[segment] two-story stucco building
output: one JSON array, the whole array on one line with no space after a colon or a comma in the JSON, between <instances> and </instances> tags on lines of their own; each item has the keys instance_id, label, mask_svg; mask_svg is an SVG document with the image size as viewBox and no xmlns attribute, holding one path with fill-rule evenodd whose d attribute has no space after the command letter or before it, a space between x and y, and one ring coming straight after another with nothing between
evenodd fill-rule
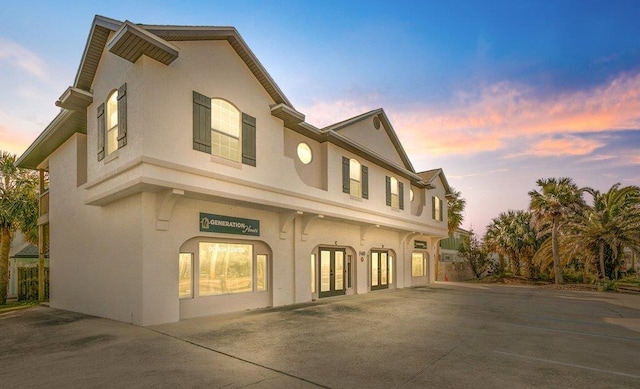
<instances>
[{"instance_id":1,"label":"two-story stucco building","mask_svg":"<svg viewBox=\"0 0 640 389\"><path fill-rule=\"evenodd\" d=\"M424 176L415 171L383 109L377 109L325 128L315 128L288 100L234 28L142 25L97 16L93 22L76 78L56 103L62 110L18 160L20 166L40 170L43 179L40 222L43 241L50 243L50 306L148 326L203 315L304 302L335 295L373 293L378 290L423 285L433 281L438 241L447 237L446 198L450 191L443 173Z\"/></svg>"}]
</instances>

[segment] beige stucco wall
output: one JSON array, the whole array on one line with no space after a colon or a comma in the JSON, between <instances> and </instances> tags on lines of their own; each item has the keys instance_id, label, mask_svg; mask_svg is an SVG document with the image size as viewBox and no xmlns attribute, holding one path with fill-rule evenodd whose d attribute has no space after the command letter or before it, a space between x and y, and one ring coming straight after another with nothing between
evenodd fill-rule
<instances>
[{"instance_id":1,"label":"beige stucco wall","mask_svg":"<svg viewBox=\"0 0 640 389\"><path fill-rule=\"evenodd\" d=\"M310 291L310 255L323 246L344 247L354 261L354 285L348 293L369 293L369 262L371 249L389 249L394 258L393 288L421 285L434 280L434 261L430 259L428 277L411 278L411 255L414 239L427 241L429 258L435 258L435 242L446 235L446 220L438 222L431 218L431 196L435 194L445 201L444 185L438 179L436 190L417 189L414 203L409 202L410 181L358 157L330 143L318 143L283 127L282 121L270 114L273 101L225 40L201 42L176 42L181 56L168 67L144 56L134 64L105 51L93 84L94 101L87 109L87 135L75 135L50 156L51 306L143 325L171 322L187 317L251 308L265 303L247 295L182 302L178 299L178 258L181 247L189 240L200 237L227 239L240 237L199 232L198 214L202 212L260 220L261 235L254 239L264 243L271 250L271 275L268 305L276 306L308 301L318 296ZM257 119L257 167L232 163L192 149L192 91L225 99ZM109 96L110 92L127 82L127 145L101 161L97 161L96 108ZM357 159L369 168L369 199L355 198L342 191L342 156ZM402 165L384 129L375 130L369 120L340 131ZM393 209L385 204L385 176L393 176L404 183L404 210ZM306 166L297 160L296 147L302 140L311 146L315 158ZM177 199L172 206L162 209L166 194L175 189ZM168 211L168 219L159 220L160 214ZM290 211L295 216L284 224Z\"/></svg>"},{"instance_id":2,"label":"beige stucco wall","mask_svg":"<svg viewBox=\"0 0 640 389\"><path fill-rule=\"evenodd\" d=\"M358 121L347 127L341 128L336 132L362 145L366 145L368 149L394 163L398 166L404 167L404 163L400 157L395 151L395 146L391 141L383 124L381 122L379 129L376 129L373 122L373 118L369 118Z\"/></svg>"},{"instance_id":3,"label":"beige stucco wall","mask_svg":"<svg viewBox=\"0 0 640 389\"><path fill-rule=\"evenodd\" d=\"M142 195L135 195L116 203L101 207L83 206L83 188L77 186L77 176L72 173L78 170L77 142L84 142L84 135L77 134L71 138L49 157L50 201L51 205L49 214L50 232L50 299L52 307L112 318L120 321L142 323L141 298L142 263L138 260L142 257L142 219L141 215Z\"/></svg>"},{"instance_id":4,"label":"beige stucco wall","mask_svg":"<svg viewBox=\"0 0 640 389\"><path fill-rule=\"evenodd\" d=\"M142 175L159 184L201 192L209 190L211 177L195 177L184 172L230 179L244 189L233 188L224 195L233 196L240 189L251 201L270 203L279 206L294 207L307 212L321 212L369 220L373 212L379 215L375 223L382 223L401 228L410 228L431 233L441 233L441 226L425 215L430 213L430 202L426 203L429 212L411 211L409 196L410 185L407 179L396 176L404 185L405 210L399 212L385 205L385 175L394 175L366 161L359 160L369 167L369 200L359 201L342 192L341 162L342 156L355 157L332 144L323 146L307 139L314 152L314 162L308 168L301 165L295 156L295 146L305 138L284 128L281 120L272 116L270 112L271 99L226 41L206 42L176 42L180 49L180 57L169 67L143 56L134 65L105 51L94 85L94 102L88 109L89 199L104 197L124 186L131 185ZM240 110L257 118L257 167L229 162L192 149L192 94L194 90L206 95L223 98L231 102ZM92 149L96 143L96 128L95 111L102 98L127 81L128 109L128 145L99 163ZM390 159L398 158L384 129L377 130L366 120L372 134L370 147L380 147ZM121 171L135 162L137 157L160 162L173 172L157 168ZM340 132L356 134L363 130L345 128ZM263 189L252 192L246 189L251 187ZM353 126L360 127L365 125L363 120ZM117 173L110 181L104 178Z\"/></svg>"}]
</instances>

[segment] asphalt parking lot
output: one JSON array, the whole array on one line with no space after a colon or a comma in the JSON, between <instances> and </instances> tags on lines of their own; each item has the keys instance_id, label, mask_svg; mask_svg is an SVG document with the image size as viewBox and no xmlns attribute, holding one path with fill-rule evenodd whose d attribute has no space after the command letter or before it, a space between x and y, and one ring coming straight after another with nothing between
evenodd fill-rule
<instances>
[{"instance_id":1,"label":"asphalt parking lot","mask_svg":"<svg viewBox=\"0 0 640 389\"><path fill-rule=\"evenodd\" d=\"M505 388L556 387L569 388L640 388L640 296L609 293L581 292L525 287L438 283L427 287L375 292L365 295L326 299L311 303L195 319L151 327L141 327L44 307L36 307L0 315L0 386L4 388L25 387L62 387L69 388L110 387L145 388L149 387L266 388Z\"/></svg>"}]
</instances>

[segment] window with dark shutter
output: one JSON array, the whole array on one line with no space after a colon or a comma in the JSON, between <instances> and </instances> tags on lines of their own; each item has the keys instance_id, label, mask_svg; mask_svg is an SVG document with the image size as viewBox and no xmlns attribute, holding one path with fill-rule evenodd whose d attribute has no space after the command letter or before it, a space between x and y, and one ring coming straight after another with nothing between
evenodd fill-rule
<instances>
[{"instance_id":1,"label":"window with dark shutter","mask_svg":"<svg viewBox=\"0 0 640 389\"><path fill-rule=\"evenodd\" d=\"M404 186L402 182L398 182L398 187L399 205L399 209L403 210L404 208L404 195L403 186Z\"/></svg>"},{"instance_id":2,"label":"window with dark shutter","mask_svg":"<svg viewBox=\"0 0 640 389\"><path fill-rule=\"evenodd\" d=\"M391 195L391 177L387 176L386 176L386 204L387 206L391 206L392 202Z\"/></svg>"},{"instance_id":3,"label":"window with dark shutter","mask_svg":"<svg viewBox=\"0 0 640 389\"><path fill-rule=\"evenodd\" d=\"M362 198L364 199L368 199L368 167L367 167L363 165L364 166L361 166L362 194Z\"/></svg>"},{"instance_id":4,"label":"window with dark shutter","mask_svg":"<svg viewBox=\"0 0 640 389\"><path fill-rule=\"evenodd\" d=\"M202 95L197 92L193 91L193 149L199 151L211 154L211 100L209 97Z\"/></svg>"},{"instance_id":5,"label":"window with dark shutter","mask_svg":"<svg viewBox=\"0 0 640 389\"><path fill-rule=\"evenodd\" d=\"M432 219L436 220L436 204L437 198L434 196L432 196Z\"/></svg>"},{"instance_id":6,"label":"window with dark shutter","mask_svg":"<svg viewBox=\"0 0 640 389\"><path fill-rule=\"evenodd\" d=\"M344 193L350 193L350 162L349 158L343 156L342 159L342 188Z\"/></svg>"},{"instance_id":7,"label":"window with dark shutter","mask_svg":"<svg viewBox=\"0 0 640 389\"><path fill-rule=\"evenodd\" d=\"M117 103L118 119L118 133L117 138L118 144L118 148L124 147L127 143L127 104L126 87L126 83L119 88L118 93Z\"/></svg>"},{"instance_id":8,"label":"window with dark shutter","mask_svg":"<svg viewBox=\"0 0 640 389\"><path fill-rule=\"evenodd\" d=\"M106 124L105 119L106 121L105 114L105 104L103 103L98 106L97 111L97 153L98 161L104 160L105 155L105 132Z\"/></svg>"},{"instance_id":9,"label":"window with dark shutter","mask_svg":"<svg viewBox=\"0 0 640 389\"><path fill-rule=\"evenodd\" d=\"M248 114L242 113L242 163L252 166L256 167L256 119Z\"/></svg>"}]
</instances>

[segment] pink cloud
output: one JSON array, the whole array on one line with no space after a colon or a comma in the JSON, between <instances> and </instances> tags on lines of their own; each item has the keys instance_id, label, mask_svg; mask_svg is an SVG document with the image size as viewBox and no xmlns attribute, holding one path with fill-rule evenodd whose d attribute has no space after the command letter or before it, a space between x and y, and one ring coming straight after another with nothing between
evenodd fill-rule
<instances>
[{"instance_id":1,"label":"pink cloud","mask_svg":"<svg viewBox=\"0 0 640 389\"><path fill-rule=\"evenodd\" d=\"M322 128L336 123L356 116L374 109L370 106L367 106L365 101L336 100L338 101L316 101L310 106L301 108L302 113L306 116L305 121L319 128Z\"/></svg>"},{"instance_id":2,"label":"pink cloud","mask_svg":"<svg viewBox=\"0 0 640 389\"><path fill-rule=\"evenodd\" d=\"M554 156L560 155L579 156L588 155L600 147L606 144L596 139L587 139L570 135L556 137L547 137L535 142L526 150L520 153L509 154L505 157L515 157L527 155L539 157Z\"/></svg>"},{"instance_id":3,"label":"pink cloud","mask_svg":"<svg viewBox=\"0 0 640 389\"><path fill-rule=\"evenodd\" d=\"M476 94L465 92L458 94L458 99L442 109L420 108L407 111L402 108L396 111L394 125L403 141L408 145L407 150L410 154L424 150L437 155L468 154L505 149L512 142L524 139L531 139L532 148L523 154L540 154L544 147L551 147L548 153L578 155L594 151L602 143L586 140L579 141L577 137L566 137L554 140L550 138L535 141L540 136L562 133L593 132L640 127L640 74L632 75L622 75L604 85L584 91L568 93L546 98L534 97L530 87L503 82L480 89Z\"/></svg>"},{"instance_id":4,"label":"pink cloud","mask_svg":"<svg viewBox=\"0 0 640 389\"><path fill-rule=\"evenodd\" d=\"M47 79L47 67L44 61L35 54L26 48L14 42L1 37L0 38L0 60L9 62L10 64L23 70L24 71L41 79Z\"/></svg>"},{"instance_id":5,"label":"pink cloud","mask_svg":"<svg viewBox=\"0 0 640 389\"><path fill-rule=\"evenodd\" d=\"M20 155L25 151L27 145L33 140L33 136L28 133L21 133L13 131L9 131L9 126L0 123L0 150Z\"/></svg>"}]
</instances>

